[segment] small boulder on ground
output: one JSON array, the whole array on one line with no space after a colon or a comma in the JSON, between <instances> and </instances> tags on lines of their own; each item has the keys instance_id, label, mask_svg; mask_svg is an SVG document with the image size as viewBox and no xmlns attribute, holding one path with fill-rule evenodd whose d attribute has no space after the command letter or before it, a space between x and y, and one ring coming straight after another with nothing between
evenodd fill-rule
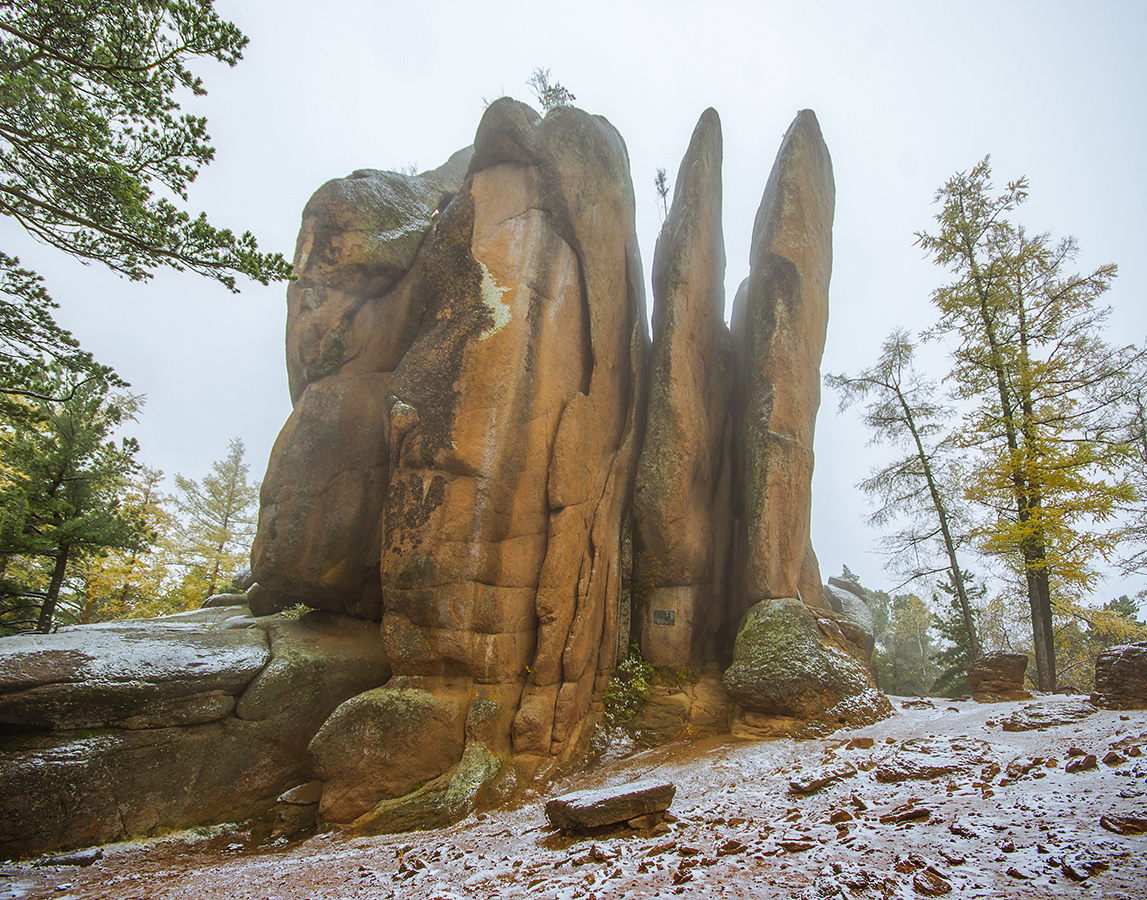
<instances>
[{"instance_id":1,"label":"small boulder on ground","mask_svg":"<svg viewBox=\"0 0 1147 900\"><path fill-rule=\"evenodd\" d=\"M1091 700L1098 706L1111 709L1147 709L1147 640L1135 643L1107 648L1101 652L1096 662L1095 675L1095 689Z\"/></svg>"},{"instance_id":2,"label":"small boulder on ground","mask_svg":"<svg viewBox=\"0 0 1147 900\"><path fill-rule=\"evenodd\" d=\"M1023 688L1024 675L1028 664L1028 656L1020 653L997 652L986 654L978 659L969 670L967 676L975 701L983 703L1000 702L1031 699L1032 695Z\"/></svg>"},{"instance_id":3,"label":"small boulder on ground","mask_svg":"<svg viewBox=\"0 0 1147 900\"><path fill-rule=\"evenodd\" d=\"M626 822L644 816L668 810L677 790L673 783L647 780L607 788L574 792L546 801L545 808L547 817L555 827L568 831L587 829Z\"/></svg>"}]
</instances>

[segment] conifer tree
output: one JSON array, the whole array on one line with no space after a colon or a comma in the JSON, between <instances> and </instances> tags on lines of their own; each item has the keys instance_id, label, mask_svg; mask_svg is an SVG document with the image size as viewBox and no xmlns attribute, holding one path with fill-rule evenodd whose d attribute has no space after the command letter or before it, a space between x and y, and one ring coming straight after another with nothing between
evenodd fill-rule
<instances>
[{"instance_id":1,"label":"conifer tree","mask_svg":"<svg viewBox=\"0 0 1147 900\"><path fill-rule=\"evenodd\" d=\"M939 190L935 232L917 234L918 242L954 279L931 295L941 319L931 334L950 340L954 364L950 376L958 398L971 406L958 433L959 444L974 461L967 482L967 496L985 510L977 531L982 549L1007 561L1027 589L1039 690L1056 688L1054 615L1078 609L1078 602L1097 582L1096 560L1113 556L1120 533L1113 516L1135 496L1124 470L1129 452L1128 444L1112 438L1108 421L1116 411L1104 398L1124 394L1110 388L1125 377L1134 349L1108 346L1101 334L1109 309L1098 304L1117 272L1110 263L1082 275L1069 271L1078 251L1074 238L1055 241L1047 234L1030 235L1012 216L1027 195L1027 180L1019 179L995 191L988 158L969 171L957 174Z\"/></svg>"},{"instance_id":2,"label":"conifer tree","mask_svg":"<svg viewBox=\"0 0 1147 900\"><path fill-rule=\"evenodd\" d=\"M246 562L257 522L259 484L248 480L249 466L244 461L244 444L239 438L233 438L227 458L213 464L212 473L197 481L177 475L175 481L179 494L176 504L182 519L177 527L176 552L181 563L191 575L202 600L218 592Z\"/></svg>"}]
</instances>

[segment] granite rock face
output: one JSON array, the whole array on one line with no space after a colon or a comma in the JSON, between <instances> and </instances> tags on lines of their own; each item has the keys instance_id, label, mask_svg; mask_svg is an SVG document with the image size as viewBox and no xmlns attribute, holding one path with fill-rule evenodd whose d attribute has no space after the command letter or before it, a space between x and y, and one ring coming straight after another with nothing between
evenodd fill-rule
<instances>
[{"instance_id":1,"label":"granite rock face","mask_svg":"<svg viewBox=\"0 0 1147 900\"><path fill-rule=\"evenodd\" d=\"M702 113L676 178L673 202L657 242L653 265L653 337L647 422L632 511L634 526L634 582L640 591L639 632L644 659L656 665L688 665L695 659L715 655L712 644L722 623L729 538L729 459L726 450L732 374L731 339L724 318L725 253L722 226L722 129L715 109Z\"/></svg>"},{"instance_id":2,"label":"granite rock face","mask_svg":"<svg viewBox=\"0 0 1147 900\"><path fill-rule=\"evenodd\" d=\"M460 187L472 152L468 147L434 171L415 176L364 169L320 187L305 208L294 260L297 279L288 287L287 370L294 410L275 443L261 490L260 526L252 550L252 573L260 588L261 613L299 603L376 620L381 617L379 519L390 471L387 392L390 378L412 343L426 311L427 296L415 290L417 264L436 217Z\"/></svg>"},{"instance_id":3,"label":"granite rock face","mask_svg":"<svg viewBox=\"0 0 1147 900\"><path fill-rule=\"evenodd\" d=\"M1028 663L1028 656L1020 653L997 652L986 654L979 658L968 671L967 678L973 693L973 698L979 702L997 702L1030 699L1032 695L1023 688L1024 676Z\"/></svg>"},{"instance_id":4,"label":"granite rock face","mask_svg":"<svg viewBox=\"0 0 1147 900\"><path fill-rule=\"evenodd\" d=\"M1099 706L1111 709L1147 709L1147 642L1139 642L1104 649L1096 661L1095 688L1092 700Z\"/></svg>"},{"instance_id":5,"label":"granite rock face","mask_svg":"<svg viewBox=\"0 0 1147 900\"><path fill-rule=\"evenodd\" d=\"M757 601L796 596L809 606L829 610L810 538L813 427L819 402L819 367L826 333L835 187L831 163L814 114L801 111L786 134L765 190L754 228L750 273L735 298L732 331L724 324L724 255L721 229L720 122L714 110L702 114L678 175L673 203L660 234L654 265L654 325L648 420L633 509L635 612L643 657L658 665L685 667L727 664L733 626ZM860 624L852 636L863 649L867 641Z\"/></svg>"},{"instance_id":6,"label":"granite rock face","mask_svg":"<svg viewBox=\"0 0 1147 900\"><path fill-rule=\"evenodd\" d=\"M765 598L796 597L812 607L827 608L810 539L814 426L819 403L820 363L827 331L829 282L832 259L831 231L836 197L831 161L815 115L807 109L799 114L785 135L754 223L749 276L737 291L732 318L736 376L733 435L735 490L740 493L742 521L735 537L734 587L730 613L735 622L753 605Z\"/></svg>"}]
</instances>

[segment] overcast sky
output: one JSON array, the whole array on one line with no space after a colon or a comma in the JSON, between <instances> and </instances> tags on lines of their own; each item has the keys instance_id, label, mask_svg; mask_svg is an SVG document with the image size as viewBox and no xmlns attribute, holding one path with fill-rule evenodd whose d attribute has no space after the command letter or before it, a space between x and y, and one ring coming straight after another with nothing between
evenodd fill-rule
<instances>
[{"instance_id":1,"label":"overcast sky","mask_svg":"<svg viewBox=\"0 0 1147 900\"><path fill-rule=\"evenodd\" d=\"M914 232L931 227L933 193L946 179L991 154L997 182L1028 175L1032 195L1019 216L1030 230L1078 237L1081 270L1113 260L1121 270L1112 292L1112 341L1143 343L1147 336L1147 2L694 2L614 0L566 3L330 0L217 0L217 8L252 39L238 68L199 64L210 95L186 107L207 117L218 155L191 188L191 211L207 210L214 224L254 232L262 247L292 255L303 205L321 183L360 168L434 167L471 141L486 101L504 94L533 101L524 83L535 66L548 67L585 110L608 117L628 143L637 200L638 230L647 282L659 222L653 180L658 165L674 176L698 116L709 105L719 110L724 133L724 199L728 302L747 271L750 227L781 138L799 108L815 109L833 159L837 191L830 321L823 371L854 373L876 359L882 338L895 326L922 329L934 318L927 296L945 277L913 244ZM253 474L261 479L274 438L290 411L284 364L285 288L244 284L241 296L191 275L163 273L147 284L133 284L26 242L7 221L3 240L46 277L64 323L98 359L115 367L148 400L137 427L142 461L171 474L202 478L236 435L245 441ZM888 586L864 518L870 508L854 486L881 458L852 414L836 415L836 397L825 392L817 427L813 535L825 578L846 563L871 587ZM1102 599L1147 587L1142 579L1110 580L1097 594Z\"/></svg>"}]
</instances>

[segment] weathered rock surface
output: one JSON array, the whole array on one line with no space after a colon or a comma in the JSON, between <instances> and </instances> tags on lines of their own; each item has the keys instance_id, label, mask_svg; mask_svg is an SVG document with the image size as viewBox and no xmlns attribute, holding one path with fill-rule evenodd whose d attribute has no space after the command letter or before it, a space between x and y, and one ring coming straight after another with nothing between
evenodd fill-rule
<instances>
[{"instance_id":1,"label":"weathered rock surface","mask_svg":"<svg viewBox=\"0 0 1147 900\"><path fill-rule=\"evenodd\" d=\"M807 795L815 792L831 784L856 775L858 770L850 763L843 761L803 771L789 781L790 790L794 793Z\"/></svg>"},{"instance_id":2,"label":"weathered rock surface","mask_svg":"<svg viewBox=\"0 0 1147 900\"><path fill-rule=\"evenodd\" d=\"M112 629L72 629L48 635L18 635L0 639L0 724L55 729L99 728L137 717L171 718L170 724L189 724L222 718L233 709L235 697L270 660L266 634L260 630L225 630L191 626L158 628L138 625Z\"/></svg>"},{"instance_id":3,"label":"weathered rock surface","mask_svg":"<svg viewBox=\"0 0 1147 900\"><path fill-rule=\"evenodd\" d=\"M1085 700L1068 700L1064 701L1052 701L1029 705L1001 720L1000 724L1004 731L1015 732L1036 730L1041 731L1058 726L1081 721L1096 713L1096 706Z\"/></svg>"},{"instance_id":4,"label":"weathered rock surface","mask_svg":"<svg viewBox=\"0 0 1147 900\"><path fill-rule=\"evenodd\" d=\"M732 664L724 673L724 684L732 699L747 711L803 720L831 720L855 726L873 721L888 714L891 709L887 699L875 689L870 671L858 660L823 633L813 612L797 599L777 598L759 602L746 615L738 632Z\"/></svg>"},{"instance_id":5,"label":"weathered rock surface","mask_svg":"<svg viewBox=\"0 0 1147 900\"><path fill-rule=\"evenodd\" d=\"M971 738L960 737L947 740L921 738L904 741L890 757L880 762L872 773L879 783L892 783L907 780L926 780L946 775L971 772L979 767L992 764L994 760L990 745L983 741Z\"/></svg>"},{"instance_id":6,"label":"weathered rock surface","mask_svg":"<svg viewBox=\"0 0 1147 900\"><path fill-rule=\"evenodd\" d=\"M322 727L310 744L316 774L324 783L320 812L328 822L349 823L374 807L379 801L399 797L446 772L461 760L465 739L466 688L434 693L425 690L390 685L360 694L341 705Z\"/></svg>"},{"instance_id":7,"label":"weathered rock surface","mask_svg":"<svg viewBox=\"0 0 1147 900\"><path fill-rule=\"evenodd\" d=\"M1099 706L1111 709L1147 709L1147 641L1104 649L1096 660L1095 688L1091 699Z\"/></svg>"},{"instance_id":8,"label":"weathered rock surface","mask_svg":"<svg viewBox=\"0 0 1147 900\"><path fill-rule=\"evenodd\" d=\"M811 488L815 418L819 404L820 365L828 321L828 289L832 259L831 235L835 193L831 161L814 114L806 109L797 116L784 138L754 223L749 276L741 285L734 303L732 327L736 367L733 452L736 474L734 489L743 506L741 525L735 540L735 579L730 620L738 621L753 605L766 598L796 597L813 606L825 605L814 556L810 560Z\"/></svg>"},{"instance_id":9,"label":"weathered rock surface","mask_svg":"<svg viewBox=\"0 0 1147 900\"><path fill-rule=\"evenodd\" d=\"M834 578L830 578L829 583L823 586L825 600L839 617L837 621L846 639L861 649L866 658L870 658L875 645L875 625L871 611L863 596L863 589L858 587L856 592L837 586Z\"/></svg>"},{"instance_id":10,"label":"weathered rock surface","mask_svg":"<svg viewBox=\"0 0 1147 900\"><path fill-rule=\"evenodd\" d=\"M979 658L968 671L967 678L973 692L973 698L979 702L998 702L1031 699L1032 695L1023 688L1024 675L1028 662L1026 654L1002 652L988 653Z\"/></svg>"},{"instance_id":11,"label":"weathered rock surface","mask_svg":"<svg viewBox=\"0 0 1147 900\"><path fill-rule=\"evenodd\" d=\"M135 713L108 726L76 730L73 704L50 704L37 722L53 730L17 731L0 736L0 853L16 856L116 840L162 830L241 819L266 809L280 792L311 778L307 744L338 703L387 679L389 671L377 631L369 622L315 613L296 621L256 621L260 627L227 628L226 624L204 632L184 621L155 623L150 633L139 621L120 628L75 628L49 637L80 641L82 648L119 648L119 653L91 661L74 654L75 671L95 672L108 691L106 699L96 696L84 717L105 719L133 708ZM169 688L155 676L164 671L179 691L194 683L196 670L220 667L219 638L237 664L225 686L235 690L236 671L246 672L236 696L226 695L232 709L208 722L189 721L185 706L157 706L151 698ZM3 638L0 645L12 669L21 669L23 679L37 674L35 654L27 667L5 646L15 638ZM250 669L252 647L265 665ZM151 706L133 706L141 694ZM198 610L200 616L224 610Z\"/></svg>"},{"instance_id":12,"label":"weathered rock surface","mask_svg":"<svg viewBox=\"0 0 1147 900\"><path fill-rule=\"evenodd\" d=\"M551 824L558 828L569 831L594 828L624 822L643 816L668 810L676 793L676 786L670 782L640 781L618 787L574 792L547 801L545 805L546 814Z\"/></svg>"},{"instance_id":13,"label":"weathered rock surface","mask_svg":"<svg viewBox=\"0 0 1147 900\"><path fill-rule=\"evenodd\" d=\"M725 253L722 227L721 126L715 109L702 113L677 176L672 203L658 239L653 262L653 332L647 424L638 470L633 506L635 544L634 579L640 601L639 620L643 658L656 666L687 666L716 656L713 641L723 622L727 575L730 461L726 454L728 407L732 381L731 339L724 318Z\"/></svg>"},{"instance_id":14,"label":"weathered rock surface","mask_svg":"<svg viewBox=\"0 0 1147 900\"><path fill-rule=\"evenodd\" d=\"M253 578L259 583L261 612L300 603L377 620L381 615L379 576L379 521L389 473L387 386L391 375L414 339L428 300L416 291L416 262L439 211L459 189L472 153L469 149L457 153L439 169L416 176L365 169L327 183L313 196L304 211L294 262L298 278L288 288L287 365L294 411L277 440L261 490L260 526L252 550Z\"/></svg>"}]
</instances>

